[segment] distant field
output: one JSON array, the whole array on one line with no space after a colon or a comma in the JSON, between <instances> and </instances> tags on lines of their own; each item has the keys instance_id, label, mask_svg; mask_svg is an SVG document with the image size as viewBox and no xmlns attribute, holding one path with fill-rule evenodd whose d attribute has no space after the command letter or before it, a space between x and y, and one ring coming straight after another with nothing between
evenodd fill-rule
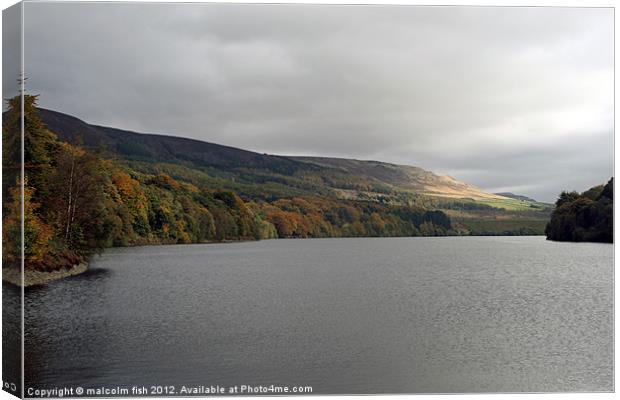
<instances>
[{"instance_id":1,"label":"distant field","mask_svg":"<svg viewBox=\"0 0 620 400\"><path fill-rule=\"evenodd\" d=\"M543 235L550 216L549 208L528 207L514 208L500 207L504 210L496 209L495 211L485 210L446 210L454 225L465 232L475 235L521 235L525 234L538 235ZM504 202L505 205L510 202Z\"/></svg>"},{"instance_id":2,"label":"distant field","mask_svg":"<svg viewBox=\"0 0 620 400\"><path fill-rule=\"evenodd\" d=\"M502 219L462 219L454 218L452 222L464 225L469 230L471 235L485 235L520 234L543 235L548 221L539 219L514 219L510 220Z\"/></svg>"},{"instance_id":3,"label":"distant field","mask_svg":"<svg viewBox=\"0 0 620 400\"><path fill-rule=\"evenodd\" d=\"M553 206L547 203L537 202L530 202L521 200L513 199L505 199L507 200L499 199L484 199L482 200L477 200L478 203L485 204L497 208L502 208L508 210L513 210L517 211L522 210L539 210L548 209Z\"/></svg>"}]
</instances>

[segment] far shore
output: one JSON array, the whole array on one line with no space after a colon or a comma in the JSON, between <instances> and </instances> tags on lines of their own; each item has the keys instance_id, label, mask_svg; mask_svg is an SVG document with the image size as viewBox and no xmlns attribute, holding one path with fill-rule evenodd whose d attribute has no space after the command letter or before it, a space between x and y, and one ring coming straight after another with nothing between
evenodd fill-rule
<instances>
[{"instance_id":1,"label":"far shore","mask_svg":"<svg viewBox=\"0 0 620 400\"><path fill-rule=\"evenodd\" d=\"M88 262L83 262L68 269L61 269L57 271L48 272L26 269L23 281L22 282L21 272L18 268L8 267L2 268L2 280L11 284L21 287L28 287L40 285L84 273L88 270ZM450 235L448 236L414 236L418 238L429 237L494 237L520 237L535 236L539 237L545 235ZM188 243L189 245L206 244L224 244L260 241L255 239L245 238L235 240L230 239L217 241L208 241L197 243ZM136 247L164 245L179 245L176 243L149 243L147 244L138 244L126 246L115 246L111 248ZM352 237L355 238L409 238L412 236L379 237L373 236ZM260 240L287 239L314 239L312 238L293 237L291 238L284 238L262 239ZM343 238L353 238L351 237L333 237L330 239Z\"/></svg>"}]
</instances>

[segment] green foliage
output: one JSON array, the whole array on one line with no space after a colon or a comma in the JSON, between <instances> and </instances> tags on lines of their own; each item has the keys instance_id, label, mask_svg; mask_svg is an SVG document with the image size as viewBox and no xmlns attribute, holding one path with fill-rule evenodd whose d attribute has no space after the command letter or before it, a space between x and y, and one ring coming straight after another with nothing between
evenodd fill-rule
<instances>
[{"instance_id":1,"label":"green foliage","mask_svg":"<svg viewBox=\"0 0 620 400\"><path fill-rule=\"evenodd\" d=\"M40 206L32 201L32 197L34 189L26 185L23 192L23 203L24 219L23 223L24 235L23 241L25 266L28 267L42 260L47 254L49 250L49 242L52 236L52 229L39 218L35 213ZM21 235L22 225L21 213L22 209L22 201L20 201L19 185L11 189L12 201L9 207L9 214L4 218L3 225L3 258L10 264L17 264L21 259L22 239Z\"/></svg>"},{"instance_id":2,"label":"green foliage","mask_svg":"<svg viewBox=\"0 0 620 400\"><path fill-rule=\"evenodd\" d=\"M563 204L572 202L576 200L580 197L580 193L573 191L574 192L569 192L563 191L560 195L558 199L555 204L557 209L557 207L561 207Z\"/></svg>"},{"instance_id":3,"label":"green foliage","mask_svg":"<svg viewBox=\"0 0 620 400\"><path fill-rule=\"evenodd\" d=\"M164 163L149 162L149 156L160 147L149 147L128 138L118 143L102 143L115 146L117 151L134 155L131 159L113 160L110 153L92 150L80 145L62 142L43 126L36 107L36 96L25 96L26 150L26 182L25 193L27 260L33 268L47 270L69 266L106 247L152 244L198 243L218 241L284 238L382 236L438 236L472 233L461 225L454 225L449 213L462 212L507 213L500 208L466 199L445 199L396 190L380 181L357 176L335 168L323 169L316 165L275 156L261 157L235 150L222 150L220 146L202 144L204 153L194 151L195 142L161 137L162 149L170 143L182 146L187 155ZM13 181L4 181L6 194L3 206L5 259L13 262L19 257L20 213L19 179L20 157L13 153L19 139L21 98L10 99L3 127L5 146L5 168ZM229 160L221 151L233 151L242 159ZM377 167L384 173L393 173L386 167Z\"/></svg>"},{"instance_id":4,"label":"green foliage","mask_svg":"<svg viewBox=\"0 0 620 400\"><path fill-rule=\"evenodd\" d=\"M21 168L22 130L22 104L23 106L23 150L25 177L31 186L38 189L34 195L36 200L40 200L47 190L43 184L51 169L52 156L58 143L54 134L47 130L40 119L36 105L38 96L26 95L22 96L16 96L8 101L8 110L3 116L3 163L4 187L8 188L15 182Z\"/></svg>"},{"instance_id":5,"label":"green foliage","mask_svg":"<svg viewBox=\"0 0 620 400\"><path fill-rule=\"evenodd\" d=\"M562 241L577 241L604 242L613 243L613 177L603 186L597 186L581 194L574 192L562 192L556 203L556 207L546 228L547 239Z\"/></svg>"},{"instance_id":6,"label":"green foliage","mask_svg":"<svg viewBox=\"0 0 620 400\"><path fill-rule=\"evenodd\" d=\"M25 131L26 183L23 199L20 193L20 154L21 96L9 100L9 110L5 115L3 130L5 149L5 172L18 171L12 174L12 182L4 181L6 196L3 204L4 246L3 259L10 264L16 264L21 256L21 209L23 200L25 215L25 260L29 267L47 270L69 266L106 247L161 243L198 243L216 240L260 239L277 237L277 232L273 224L251 211L243 200L230 190L198 189L194 184L178 181L160 170L150 175L134 170L79 146L61 142L43 127L36 108L36 96L25 96Z\"/></svg>"},{"instance_id":7,"label":"green foliage","mask_svg":"<svg viewBox=\"0 0 620 400\"><path fill-rule=\"evenodd\" d=\"M58 143L58 150L53 153L51 162L52 168L43 185L48 189L41 202L46 206L41 215L55 230L57 238L64 243L68 250L72 250L79 254L88 254L90 250L105 247L107 238L100 235L99 225L103 219L105 211L106 187L108 176L104 163L94 154L71 145Z\"/></svg>"},{"instance_id":8,"label":"green foliage","mask_svg":"<svg viewBox=\"0 0 620 400\"><path fill-rule=\"evenodd\" d=\"M470 234L478 236L511 236L534 235L543 235L549 218L541 219L515 218L511 219L479 218L470 218L466 219L454 218L455 224L456 225Z\"/></svg>"},{"instance_id":9,"label":"green foliage","mask_svg":"<svg viewBox=\"0 0 620 400\"><path fill-rule=\"evenodd\" d=\"M498 209L502 209L510 211L521 211L525 210L532 209L548 210L550 206L549 204L538 202L534 202L515 199L508 199L504 200L500 199L491 199L487 200L479 200L478 202Z\"/></svg>"},{"instance_id":10,"label":"green foliage","mask_svg":"<svg viewBox=\"0 0 620 400\"><path fill-rule=\"evenodd\" d=\"M599 185L594 187L593 187L582 193L582 196L591 199L591 200L596 201L597 199L602 193L604 189L604 185ZM576 196L579 197L579 195Z\"/></svg>"},{"instance_id":11,"label":"green foliage","mask_svg":"<svg viewBox=\"0 0 620 400\"><path fill-rule=\"evenodd\" d=\"M260 215L264 215L267 221L273 224L277 232L278 237L284 238L301 237L301 238L378 236L418 236L422 234L429 236L442 236L453 233L449 217L440 210L431 211L416 207L403 206L395 207L373 202L349 201L325 197L297 197L290 199L281 199L271 203L265 202L250 202L250 208Z\"/></svg>"}]
</instances>

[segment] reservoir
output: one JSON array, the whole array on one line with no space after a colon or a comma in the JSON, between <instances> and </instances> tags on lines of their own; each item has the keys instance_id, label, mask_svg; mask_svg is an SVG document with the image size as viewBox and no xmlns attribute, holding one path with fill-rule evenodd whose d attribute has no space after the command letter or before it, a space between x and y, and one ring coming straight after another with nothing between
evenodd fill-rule
<instances>
[{"instance_id":1,"label":"reservoir","mask_svg":"<svg viewBox=\"0 0 620 400\"><path fill-rule=\"evenodd\" d=\"M312 386L312 393L400 393L613 391L613 246L608 244L551 242L542 237L420 237L283 240L220 244L158 246L106 249L101 256L95 256L88 273L26 290L25 311L26 388L45 389L66 386L89 388L147 386L198 387L223 386ZM5 295L18 290L4 284Z\"/></svg>"}]
</instances>

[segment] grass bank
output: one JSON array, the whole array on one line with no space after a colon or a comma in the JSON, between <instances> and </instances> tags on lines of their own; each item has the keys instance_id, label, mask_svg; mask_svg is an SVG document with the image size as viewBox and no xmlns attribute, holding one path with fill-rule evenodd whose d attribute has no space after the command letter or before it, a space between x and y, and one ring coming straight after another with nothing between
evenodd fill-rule
<instances>
[{"instance_id":1,"label":"grass bank","mask_svg":"<svg viewBox=\"0 0 620 400\"><path fill-rule=\"evenodd\" d=\"M25 270L23 282L22 280L21 271L16 268L10 267L2 269L2 280L20 287L23 286L28 287L47 283L83 273L87 271L88 267L88 263L81 263L66 269L61 269L57 271L47 272L28 269Z\"/></svg>"}]
</instances>

